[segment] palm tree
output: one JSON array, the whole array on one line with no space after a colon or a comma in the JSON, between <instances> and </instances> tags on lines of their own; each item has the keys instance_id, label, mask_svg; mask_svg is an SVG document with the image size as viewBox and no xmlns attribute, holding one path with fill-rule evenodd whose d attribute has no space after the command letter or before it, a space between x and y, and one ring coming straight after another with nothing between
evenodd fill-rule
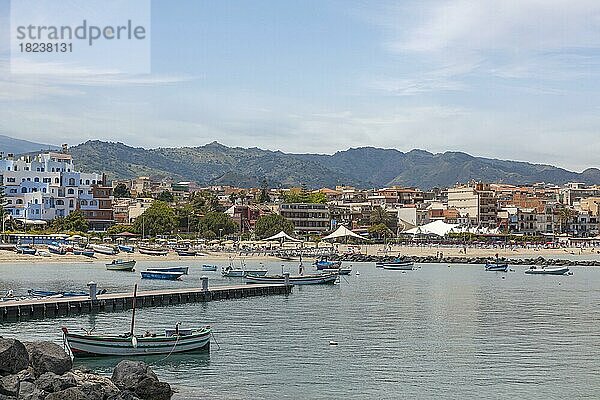
<instances>
[{"instance_id":1,"label":"palm tree","mask_svg":"<svg viewBox=\"0 0 600 400\"><path fill-rule=\"evenodd\" d=\"M559 229L562 234L563 232L564 224L566 224L566 232L563 233L568 233L569 231L569 223L573 218L577 216L577 213L572 209L567 207L563 207L558 210L558 216L560 227Z\"/></svg>"}]
</instances>

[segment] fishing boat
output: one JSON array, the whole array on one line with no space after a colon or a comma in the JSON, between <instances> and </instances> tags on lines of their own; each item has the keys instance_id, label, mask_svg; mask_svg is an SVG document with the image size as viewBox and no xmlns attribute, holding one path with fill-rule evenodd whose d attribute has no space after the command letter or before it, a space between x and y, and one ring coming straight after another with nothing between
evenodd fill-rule
<instances>
[{"instance_id":1,"label":"fishing boat","mask_svg":"<svg viewBox=\"0 0 600 400\"><path fill-rule=\"evenodd\" d=\"M209 350L212 331L210 326L205 326L198 329L181 329L178 322L173 329L166 329L163 334L154 334L148 331L141 335L134 335L137 285L135 285L134 291L132 317L130 331L122 335L93 335L89 332L85 334L71 333L66 327L62 327L63 338L67 348L74 357L99 356L121 356L154 355L189 352L203 350Z\"/></svg>"},{"instance_id":2,"label":"fishing boat","mask_svg":"<svg viewBox=\"0 0 600 400\"><path fill-rule=\"evenodd\" d=\"M265 269L251 269L235 268L228 266L223 269L222 274L223 277L243 277L249 274L257 276L265 276L269 270Z\"/></svg>"},{"instance_id":3,"label":"fishing boat","mask_svg":"<svg viewBox=\"0 0 600 400\"><path fill-rule=\"evenodd\" d=\"M570 269L567 267L559 267L531 266L530 269L526 270L525 273L528 274L535 274L556 275L564 275L568 273Z\"/></svg>"},{"instance_id":4,"label":"fishing boat","mask_svg":"<svg viewBox=\"0 0 600 400\"><path fill-rule=\"evenodd\" d=\"M166 272L179 272L185 275L188 275L189 267L190 266L175 266L171 267L159 267L147 268L147 271Z\"/></svg>"},{"instance_id":5,"label":"fishing boat","mask_svg":"<svg viewBox=\"0 0 600 400\"><path fill-rule=\"evenodd\" d=\"M217 271L218 266L214 265L203 264L201 268L202 268L203 271Z\"/></svg>"},{"instance_id":6,"label":"fishing boat","mask_svg":"<svg viewBox=\"0 0 600 400\"><path fill-rule=\"evenodd\" d=\"M73 250L73 254L76 255L82 255L87 257L92 258L95 256L95 252L93 250L89 249L78 248L74 248Z\"/></svg>"},{"instance_id":7,"label":"fishing boat","mask_svg":"<svg viewBox=\"0 0 600 400\"><path fill-rule=\"evenodd\" d=\"M178 249L176 251L179 256L196 256L197 254L197 252L193 250L185 249Z\"/></svg>"},{"instance_id":8,"label":"fishing boat","mask_svg":"<svg viewBox=\"0 0 600 400\"><path fill-rule=\"evenodd\" d=\"M36 249L30 246L24 245L18 245L15 247L15 251L20 254L35 255L37 251Z\"/></svg>"},{"instance_id":9,"label":"fishing boat","mask_svg":"<svg viewBox=\"0 0 600 400\"><path fill-rule=\"evenodd\" d=\"M381 268L388 270L412 270L414 266L414 262L409 260L394 260L396 261L381 264Z\"/></svg>"},{"instance_id":10,"label":"fishing boat","mask_svg":"<svg viewBox=\"0 0 600 400\"><path fill-rule=\"evenodd\" d=\"M318 270L330 269L337 268L341 267L341 261L331 261L324 259L320 259L322 260L316 260L314 264Z\"/></svg>"},{"instance_id":11,"label":"fishing boat","mask_svg":"<svg viewBox=\"0 0 600 400\"><path fill-rule=\"evenodd\" d=\"M128 253L134 253L134 247L132 246L120 244L117 246L119 250Z\"/></svg>"},{"instance_id":12,"label":"fishing boat","mask_svg":"<svg viewBox=\"0 0 600 400\"><path fill-rule=\"evenodd\" d=\"M56 244L51 244L49 245L48 246L48 251L52 254L64 255L68 252L66 250L63 246Z\"/></svg>"},{"instance_id":13,"label":"fishing boat","mask_svg":"<svg viewBox=\"0 0 600 400\"><path fill-rule=\"evenodd\" d=\"M183 274L182 272L173 272L159 271L148 270L140 272L142 279L166 280L179 280Z\"/></svg>"},{"instance_id":14,"label":"fishing boat","mask_svg":"<svg viewBox=\"0 0 600 400\"><path fill-rule=\"evenodd\" d=\"M338 275L337 273L329 273L327 274L297 275L293 276L289 276L288 282L292 285L330 284L334 284L337 279ZM272 284L286 284L286 279L283 275L257 276L249 274L245 276L246 283L251 284L271 283Z\"/></svg>"},{"instance_id":15,"label":"fishing boat","mask_svg":"<svg viewBox=\"0 0 600 400\"><path fill-rule=\"evenodd\" d=\"M110 263L105 264L107 270L120 271L125 271L129 272L133 271L135 266L136 262L135 260L130 260L126 261L121 259L116 259L118 260L114 260Z\"/></svg>"},{"instance_id":16,"label":"fishing boat","mask_svg":"<svg viewBox=\"0 0 600 400\"><path fill-rule=\"evenodd\" d=\"M167 250L163 248L147 248L139 247L138 250L140 254L156 256L165 256L168 254L168 250Z\"/></svg>"},{"instance_id":17,"label":"fishing boat","mask_svg":"<svg viewBox=\"0 0 600 400\"><path fill-rule=\"evenodd\" d=\"M115 248L110 246L100 245L96 244L92 244L87 246L93 250L97 253L107 255L114 255L118 253L118 249Z\"/></svg>"},{"instance_id":18,"label":"fishing boat","mask_svg":"<svg viewBox=\"0 0 600 400\"><path fill-rule=\"evenodd\" d=\"M485 268L486 271L494 271L507 272L509 269L509 265L506 263L499 263L495 262L497 263L486 263Z\"/></svg>"},{"instance_id":19,"label":"fishing boat","mask_svg":"<svg viewBox=\"0 0 600 400\"><path fill-rule=\"evenodd\" d=\"M341 275L350 275L352 271L352 268L350 267L341 267L339 268L325 269L321 270L321 272L326 273L335 273Z\"/></svg>"}]
</instances>

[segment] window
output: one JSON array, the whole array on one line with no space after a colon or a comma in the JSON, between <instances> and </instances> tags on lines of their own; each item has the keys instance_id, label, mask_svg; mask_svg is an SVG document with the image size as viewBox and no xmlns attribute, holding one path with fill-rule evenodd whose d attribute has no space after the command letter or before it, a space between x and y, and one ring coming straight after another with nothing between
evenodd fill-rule
<instances>
[{"instance_id":1,"label":"window","mask_svg":"<svg viewBox=\"0 0 600 400\"><path fill-rule=\"evenodd\" d=\"M27 189L28 188L25 187L21 188L21 193L27 193Z\"/></svg>"},{"instance_id":2,"label":"window","mask_svg":"<svg viewBox=\"0 0 600 400\"><path fill-rule=\"evenodd\" d=\"M57 176L54 181L56 183L54 184L59 184L60 182L60 180Z\"/></svg>"},{"instance_id":3,"label":"window","mask_svg":"<svg viewBox=\"0 0 600 400\"><path fill-rule=\"evenodd\" d=\"M74 202L71 198L71 200L69 200L69 207L72 208L74 207Z\"/></svg>"},{"instance_id":4,"label":"window","mask_svg":"<svg viewBox=\"0 0 600 400\"><path fill-rule=\"evenodd\" d=\"M56 200L55 204L58 205L64 205L64 201L59 199L57 200Z\"/></svg>"},{"instance_id":5,"label":"window","mask_svg":"<svg viewBox=\"0 0 600 400\"><path fill-rule=\"evenodd\" d=\"M39 182L40 181L38 177L35 177L34 180L34 182Z\"/></svg>"},{"instance_id":6,"label":"window","mask_svg":"<svg viewBox=\"0 0 600 400\"><path fill-rule=\"evenodd\" d=\"M69 188L67 192L69 195L73 195L74 193L74 189L70 188L70 190Z\"/></svg>"},{"instance_id":7,"label":"window","mask_svg":"<svg viewBox=\"0 0 600 400\"><path fill-rule=\"evenodd\" d=\"M74 186L75 184L75 180L74 178L70 178L69 181L69 186Z\"/></svg>"},{"instance_id":8,"label":"window","mask_svg":"<svg viewBox=\"0 0 600 400\"><path fill-rule=\"evenodd\" d=\"M17 199L16 202L16 204L23 204L23 200L21 199Z\"/></svg>"},{"instance_id":9,"label":"window","mask_svg":"<svg viewBox=\"0 0 600 400\"><path fill-rule=\"evenodd\" d=\"M90 184L90 183L89 179L85 181L86 183L84 184L88 185Z\"/></svg>"}]
</instances>

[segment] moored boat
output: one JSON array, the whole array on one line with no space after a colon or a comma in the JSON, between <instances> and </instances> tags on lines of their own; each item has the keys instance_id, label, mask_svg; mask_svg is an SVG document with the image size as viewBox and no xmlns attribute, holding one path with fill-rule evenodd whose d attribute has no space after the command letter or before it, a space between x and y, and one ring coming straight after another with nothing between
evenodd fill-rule
<instances>
[{"instance_id":1,"label":"moored boat","mask_svg":"<svg viewBox=\"0 0 600 400\"><path fill-rule=\"evenodd\" d=\"M114 260L110 263L105 264L107 270L121 271L125 271L129 272L133 271L135 266L136 262L135 260L130 260L124 261L126 260L117 259L119 260Z\"/></svg>"},{"instance_id":2,"label":"moored boat","mask_svg":"<svg viewBox=\"0 0 600 400\"><path fill-rule=\"evenodd\" d=\"M134 249L135 250L133 246L119 244L118 246L117 246L119 250L128 253L134 253Z\"/></svg>"},{"instance_id":3,"label":"moored boat","mask_svg":"<svg viewBox=\"0 0 600 400\"><path fill-rule=\"evenodd\" d=\"M324 259L319 260L315 261L314 265L316 266L317 270L330 269L338 268L341 267L341 261L331 261Z\"/></svg>"},{"instance_id":4,"label":"moored boat","mask_svg":"<svg viewBox=\"0 0 600 400\"><path fill-rule=\"evenodd\" d=\"M168 280L179 280L183 274L182 272L169 272L146 270L148 271L142 271L141 274L142 279Z\"/></svg>"},{"instance_id":5,"label":"moored boat","mask_svg":"<svg viewBox=\"0 0 600 400\"><path fill-rule=\"evenodd\" d=\"M76 255L82 255L87 257L92 258L95 256L95 252L93 250L89 249L78 248L74 248L73 250L73 254Z\"/></svg>"},{"instance_id":6,"label":"moored boat","mask_svg":"<svg viewBox=\"0 0 600 400\"><path fill-rule=\"evenodd\" d=\"M388 270L413 270L414 264L414 262L404 260L406 261L396 261L388 263L383 263L381 264L381 268Z\"/></svg>"},{"instance_id":7,"label":"moored boat","mask_svg":"<svg viewBox=\"0 0 600 400\"><path fill-rule=\"evenodd\" d=\"M48 246L48 251L52 254L64 255L68 252L67 251L63 246L56 244L51 244L49 245Z\"/></svg>"},{"instance_id":8,"label":"moored boat","mask_svg":"<svg viewBox=\"0 0 600 400\"><path fill-rule=\"evenodd\" d=\"M335 273L341 275L350 275L352 271L352 268L350 267L341 267L339 268L325 269L321 270L321 272L326 273Z\"/></svg>"},{"instance_id":9,"label":"moored boat","mask_svg":"<svg viewBox=\"0 0 600 400\"><path fill-rule=\"evenodd\" d=\"M20 254L33 255L35 255L37 251L36 249L30 246L24 245L18 245L15 247L15 251Z\"/></svg>"},{"instance_id":10,"label":"moored boat","mask_svg":"<svg viewBox=\"0 0 600 400\"><path fill-rule=\"evenodd\" d=\"M163 248L148 248L140 247L139 246L138 251L140 254L156 256L164 256L168 254L168 250L167 250Z\"/></svg>"},{"instance_id":11,"label":"moored boat","mask_svg":"<svg viewBox=\"0 0 600 400\"><path fill-rule=\"evenodd\" d=\"M326 284L333 284L337 280L338 274L336 273L330 273L326 274L302 275L289 276L288 283L292 285ZM263 276L245 275L246 283L250 284L254 283L261 284L259 283L286 284L286 277L282 275Z\"/></svg>"},{"instance_id":12,"label":"moored boat","mask_svg":"<svg viewBox=\"0 0 600 400\"><path fill-rule=\"evenodd\" d=\"M189 267L190 266L175 266L171 267L157 267L147 268L147 271L166 272L179 272L185 275L188 275Z\"/></svg>"},{"instance_id":13,"label":"moored boat","mask_svg":"<svg viewBox=\"0 0 600 400\"><path fill-rule=\"evenodd\" d=\"M35 297L72 297L85 296L89 296L89 292L81 291L66 291L62 292L58 291L52 291L33 289L28 290L28 295Z\"/></svg>"},{"instance_id":14,"label":"moored boat","mask_svg":"<svg viewBox=\"0 0 600 400\"><path fill-rule=\"evenodd\" d=\"M93 250L97 253L107 255L114 255L118 253L117 249L111 246L100 245L96 244L92 244L87 247Z\"/></svg>"},{"instance_id":15,"label":"moored boat","mask_svg":"<svg viewBox=\"0 0 600 400\"><path fill-rule=\"evenodd\" d=\"M197 254L197 252L193 250L187 249L177 249L176 251L179 257L180 256L196 256Z\"/></svg>"},{"instance_id":16,"label":"moored boat","mask_svg":"<svg viewBox=\"0 0 600 400\"><path fill-rule=\"evenodd\" d=\"M265 276L269 270L265 269L249 269L235 268L228 266L223 269L222 274L223 277L243 277L249 274L257 276Z\"/></svg>"},{"instance_id":17,"label":"moored boat","mask_svg":"<svg viewBox=\"0 0 600 400\"><path fill-rule=\"evenodd\" d=\"M217 271L218 266L214 265L203 264L201 268L202 268L203 271Z\"/></svg>"},{"instance_id":18,"label":"moored boat","mask_svg":"<svg viewBox=\"0 0 600 400\"><path fill-rule=\"evenodd\" d=\"M495 262L497 263L486 263L485 268L486 271L494 271L507 272L510 266L506 263L499 263Z\"/></svg>"},{"instance_id":19,"label":"moored boat","mask_svg":"<svg viewBox=\"0 0 600 400\"><path fill-rule=\"evenodd\" d=\"M570 269L567 267L559 267L531 266L530 269L526 270L525 273L528 274L534 274L555 275L564 275L568 273Z\"/></svg>"}]
</instances>

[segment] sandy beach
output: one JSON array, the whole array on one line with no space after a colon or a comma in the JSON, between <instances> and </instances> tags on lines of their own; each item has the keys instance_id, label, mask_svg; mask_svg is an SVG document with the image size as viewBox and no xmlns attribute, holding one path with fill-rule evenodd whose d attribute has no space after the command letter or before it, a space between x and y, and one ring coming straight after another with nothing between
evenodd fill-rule
<instances>
[{"instance_id":1,"label":"sandy beach","mask_svg":"<svg viewBox=\"0 0 600 400\"><path fill-rule=\"evenodd\" d=\"M500 257L513 258L540 256L546 258L588 258L592 259L600 256L600 248L582 248L574 247L566 248L508 247L500 248L468 247L465 254L462 247L434 245L410 246L400 246L396 245L389 247L386 253L383 245L371 245L356 246L336 245L335 249L341 254L349 252L359 253L367 255L392 256L398 255L411 256L436 256L441 252L445 256L494 257L497 253ZM134 259L138 261L170 261L182 263L194 261L210 260L214 261L225 262L232 258L243 258L247 261L269 261L278 260L277 257L266 255L265 251L250 253L235 251L212 250L202 250L203 255L191 257L181 256L174 252L170 252L165 256L154 256L137 253L121 253L117 255L106 255L97 253L94 258L71 254L61 255L52 254L47 257L18 254L13 251L0 250L0 263L28 264L37 263L80 263L109 262L115 259Z\"/></svg>"}]
</instances>

